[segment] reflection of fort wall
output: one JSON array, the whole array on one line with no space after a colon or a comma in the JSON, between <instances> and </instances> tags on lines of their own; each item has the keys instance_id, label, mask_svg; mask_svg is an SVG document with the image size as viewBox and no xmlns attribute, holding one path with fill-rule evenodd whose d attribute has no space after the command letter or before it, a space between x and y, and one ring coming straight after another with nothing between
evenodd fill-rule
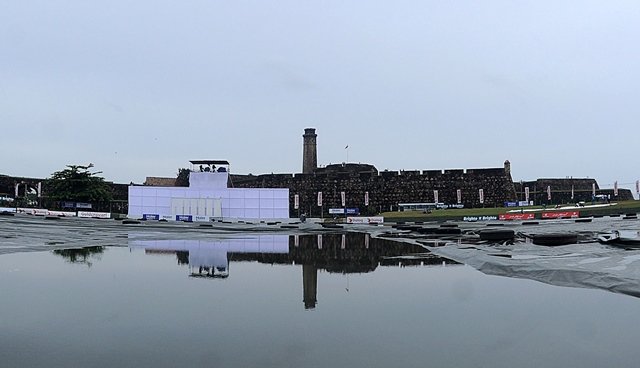
<instances>
[{"instance_id":1,"label":"reflection of fort wall","mask_svg":"<svg viewBox=\"0 0 640 368\"><path fill-rule=\"evenodd\" d=\"M438 265L443 263L452 264L456 262L430 254L423 248L416 245L384 239L370 238L368 234L348 233L344 234L333 234L311 235L289 236L289 252L285 254L230 254L229 259L235 261L257 261L261 263L276 264L294 264L312 265L319 269L337 273L362 273L374 271L379 265L390 266L405 266ZM397 258L387 259L389 257L405 256L411 254L420 254L420 259Z\"/></svg>"}]
</instances>

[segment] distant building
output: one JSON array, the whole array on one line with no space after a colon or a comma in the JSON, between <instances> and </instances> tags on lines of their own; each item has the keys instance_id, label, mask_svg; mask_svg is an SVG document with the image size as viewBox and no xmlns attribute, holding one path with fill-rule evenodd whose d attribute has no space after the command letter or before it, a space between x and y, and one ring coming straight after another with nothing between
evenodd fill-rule
<instances>
[{"instance_id":1,"label":"distant building","mask_svg":"<svg viewBox=\"0 0 640 368\"><path fill-rule=\"evenodd\" d=\"M189 187L163 186L129 186L128 197L128 216L132 218L139 218L159 220L161 219L177 221L208 221L227 218L238 219L254 219L259 220L289 218L289 188L228 188L229 173L227 161L213 160L190 161L192 165L189 177ZM199 171L193 168L199 166Z\"/></svg>"}]
</instances>

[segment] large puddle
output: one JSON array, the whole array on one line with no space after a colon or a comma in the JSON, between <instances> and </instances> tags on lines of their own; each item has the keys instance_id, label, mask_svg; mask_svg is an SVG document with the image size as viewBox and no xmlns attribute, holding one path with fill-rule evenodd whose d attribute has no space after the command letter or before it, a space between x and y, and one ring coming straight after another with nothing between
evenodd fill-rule
<instances>
[{"instance_id":1,"label":"large puddle","mask_svg":"<svg viewBox=\"0 0 640 368\"><path fill-rule=\"evenodd\" d=\"M360 367L529 367L552 366L574 367L635 366L640 354L634 346L640 335L633 322L640 304L637 298L596 289L560 287L525 279L493 276L428 252L411 233L394 231L393 240L358 232L269 233L257 232L225 232L183 227L127 227L109 222L57 222L54 226L40 218L2 220L0 246L0 366L57 367L174 367L178 366L261 367L316 367L337 366ZM478 243L468 244L484 255L483 249L513 254L517 249ZM570 261L581 266L598 265L598 258Z\"/></svg>"}]
</instances>

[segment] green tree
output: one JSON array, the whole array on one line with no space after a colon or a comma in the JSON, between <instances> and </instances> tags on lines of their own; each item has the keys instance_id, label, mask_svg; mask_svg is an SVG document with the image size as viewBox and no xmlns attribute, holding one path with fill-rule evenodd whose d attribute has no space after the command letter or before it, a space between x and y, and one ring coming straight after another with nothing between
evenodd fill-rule
<instances>
[{"instance_id":1,"label":"green tree","mask_svg":"<svg viewBox=\"0 0 640 368\"><path fill-rule=\"evenodd\" d=\"M102 172L90 172L89 169L93 167L93 163L87 166L77 165L67 165L66 169L53 173L47 184L49 198L58 201L67 201L97 203L104 203L110 201L113 195L111 186L103 180L105 179L96 175Z\"/></svg>"},{"instance_id":2,"label":"green tree","mask_svg":"<svg viewBox=\"0 0 640 368\"><path fill-rule=\"evenodd\" d=\"M189 185L189 180L190 170L186 168L179 168L178 171L177 177L175 183L176 186L181 187L188 187Z\"/></svg>"}]
</instances>

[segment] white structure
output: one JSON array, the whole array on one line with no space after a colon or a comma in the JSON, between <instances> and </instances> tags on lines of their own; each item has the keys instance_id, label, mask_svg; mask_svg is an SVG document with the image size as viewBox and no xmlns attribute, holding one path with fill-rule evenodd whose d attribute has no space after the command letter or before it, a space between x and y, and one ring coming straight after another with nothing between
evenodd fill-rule
<instances>
[{"instance_id":1,"label":"white structure","mask_svg":"<svg viewBox=\"0 0 640 368\"><path fill-rule=\"evenodd\" d=\"M128 195L129 210L127 215L131 218L160 219L183 221L209 221L217 219L252 219L257 220L280 219L289 218L289 188L268 189L264 188L228 188L227 184L229 176L228 168L222 167L216 170L215 165L220 164L229 166L227 161L190 161L194 165L200 165L200 171L191 170L189 178L190 187L129 186ZM201 165L207 165L206 169Z\"/></svg>"}]
</instances>

